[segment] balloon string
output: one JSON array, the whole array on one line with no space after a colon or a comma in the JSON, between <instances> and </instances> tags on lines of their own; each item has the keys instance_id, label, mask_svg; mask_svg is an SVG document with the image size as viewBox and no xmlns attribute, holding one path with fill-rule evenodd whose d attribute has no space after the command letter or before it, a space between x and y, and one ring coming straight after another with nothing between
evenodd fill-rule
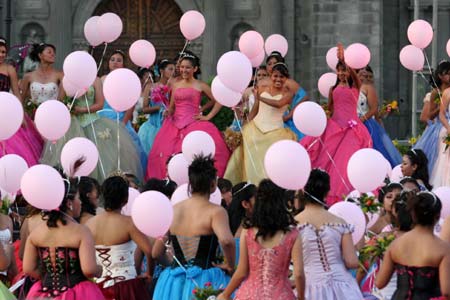
<instances>
[{"instance_id":1,"label":"balloon string","mask_svg":"<svg viewBox=\"0 0 450 300\"><path fill-rule=\"evenodd\" d=\"M431 78L435 88L436 88L439 96L440 101L442 98L442 96L440 91L440 87L438 87L435 81L430 64L425 50L423 50L426 61ZM424 76L421 71L420 73L423 78Z\"/></svg>"},{"instance_id":2,"label":"balloon string","mask_svg":"<svg viewBox=\"0 0 450 300\"><path fill-rule=\"evenodd\" d=\"M105 44L102 56L100 60L99 67L98 65L97 73L98 73L102 65L103 61L106 51L108 43L105 42Z\"/></svg>"},{"instance_id":3,"label":"balloon string","mask_svg":"<svg viewBox=\"0 0 450 300\"><path fill-rule=\"evenodd\" d=\"M346 188L349 193L351 190L346 183L345 180L341 174L340 171L337 166L334 160L328 150L325 146L321 138L319 137L318 139L326 153L329 158L331 162L335 168L342 182Z\"/></svg>"},{"instance_id":4,"label":"balloon string","mask_svg":"<svg viewBox=\"0 0 450 300\"><path fill-rule=\"evenodd\" d=\"M143 85L143 87L145 87L149 79L150 79L151 83L154 84L154 80L152 74L151 76L151 72L149 72L149 74L145 81Z\"/></svg>"},{"instance_id":5,"label":"balloon string","mask_svg":"<svg viewBox=\"0 0 450 300\"><path fill-rule=\"evenodd\" d=\"M95 49L95 46L92 46L90 53L90 54L92 57Z\"/></svg>"},{"instance_id":6,"label":"balloon string","mask_svg":"<svg viewBox=\"0 0 450 300\"><path fill-rule=\"evenodd\" d=\"M244 142L243 137L244 137L241 125L240 126L240 122L237 116L237 114L235 110L233 110L238 126L238 127L240 131L242 136L242 140L241 144L244 149L246 149L246 148L243 142ZM255 173L258 173L256 166L254 161L250 150L248 149L247 149L250 160L255 171Z\"/></svg>"},{"instance_id":7,"label":"balloon string","mask_svg":"<svg viewBox=\"0 0 450 300\"><path fill-rule=\"evenodd\" d=\"M91 121L90 123L92 131L94 138L95 145L97 146L97 150L98 148L98 144L95 130L94 125L94 121ZM106 178L106 174L104 168L101 155L99 155L99 159L101 171L103 175L104 178ZM89 116L91 114L89 105L86 93L85 95L85 99L88 112Z\"/></svg>"},{"instance_id":8,"label":"balloon string","mask_svg":"<svg viewBox=\"0 0 450 300\"><path fill-rule=\"evenodd\" d=\"M186 39L186 41L183 47L181 52L180 53L177 63L177 65L180 61L183 55L185 50L186 50L187 47L190 42L190 41Z\"/></svg>"},{"instance_id":9,"label":"balloon string","mask_svg":"<svg viewBox=\"0 0 450 300\"><path fill-rule=\"evenodd\" d=\"M6 149L5 140L2 140L2 142L1 140L2 146L3 150L2 148L3 155L1 156L5 156L6 154Z\"/></svg>"},{"instance_id":10,"label":"balloon string","mask_svg":"<svg viewBox=\"0 0 450 300\"><path fill-rule=\"evenodd\" d=\"M120 149L120 127L119 112L116 112L116 116L117 132L117 140L118 158L118 168L119 172L121 168L121 163L120 158L121 160Z\"/></svg>"}]
</instances>

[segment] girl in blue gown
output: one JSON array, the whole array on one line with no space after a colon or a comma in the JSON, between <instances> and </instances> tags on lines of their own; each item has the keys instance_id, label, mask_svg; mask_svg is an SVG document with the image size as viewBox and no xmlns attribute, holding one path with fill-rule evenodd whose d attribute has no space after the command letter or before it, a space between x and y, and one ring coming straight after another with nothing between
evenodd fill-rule
<instances>
[{"instance_id":1,"label":"girl in blue gown","mask_svg":"<svg viewBox=\"0 0 450 300\"><path fill-rule=\"evenodd\" d=\"M439 110L440 96L446 88L450 87L450 61L441 61L433 75L432 86L436 87L424 99L424 104L421 116L421 121L427 122L427 127L420 138L415 145L413 149L421 149L427 157L428 161L428 168L429 174L432 174L433 169L438 156L439 147L440 145L439 134L443 126L439 119Z\"/></svg>"},{"instance_id":2,"label":"girl in blue gown","mask_svg":"<svg viewBox=\"0 0 450 300\"><path fill-rule=\"evenodd\" d=\"M147 164L147 156L143 149L139 138L131 123L131 121L133 116L134 106L125 112L118 112L113 109L105 98L103 109L97 112L99 116L106 118L116 121L118 116L120 122L121 121L124 124L135 145L138 150L141 163L143 168L146 168ZM111 56L109 60L109 70L112 71L124 67L125 55L121 50L115 50ZM102 84L107 75L101 76Z\"/></svg>"},{"instance_id":3,"label":"girl in blue gown","mask_svg":"<svg viewBox=\"0 0 450 300\"><path fill-rule=\"evenodd\" d=\"M169 230L169 241L171 245L168 252L164 251L164 242L160 239L155 242L153 255L159 261L168 260L170 267L165 268L160 275L153 296L153 300L190 300L194 299L193 292L194 288L204 288L206 283L211 283L213 289L225 288L229 281L228 273L234 271L235 261L235 249L233 237L230 230L226 210L221 206L209 202L210 194L215 191L217 184L217 171L214 166L214 160L209 156L198 156L193 161L188 170L190 191L191 197L174 205L174 218ZM216 258L217 248L219 244L223 250L226 262L218 267L213 264ZM158 253L154 249L161 249Z\"/></svg>"},{"instance_id":4,"label":"girl in blue gown","mask_svg":"<svg viewBox=\"0 0 450 300\"><path fill-rule=\"evenodd\" d=\"M402 156L392 142L391 138L387 134L383 127L374 119L378 109L378 102L376 92L373 83L373 71L368 65L366 68L362 69L357 73L362 83L359 96L357 110L358 116L367 128L372 138L373 144L373 148L377 150L388 160L393 168L402 162Z\"/></svg>"},{"instance_id":5,"label":"girl in blue gown","mask_svg":"<svg viewBox=\"0 0 450 300\"><path fill-rule=\"evenodd\" d=\"M304 134L300 131L297 128L294 123L293 118L293 114L295 110L296 107L303 101L308 101L309 97L306 92L302 87L299 87L299 88L296 93L288 110L285 114L283 118L284 122L286 128L288 128L293 131L296 135L299 141L304 137Z\"/></svg>"},{"instance_id":6,"label":"girl in blue gown","mask_svg":"<svg viewBox=\"0 0 450 300\"><path fill-rule=\"evenodd\" d=\"M163 59L158 65L158 69L160 73L160 81L154 84L149 84L144 87L143 96L143 112L146 114L150 114L148 120L139 127L138 135L145 152L148 155L152 147L155 137L162 125L164 118L163 114L169 104L169 91L168 82L175 70L175 64L167 59Z\"/></svg>"}]
</instances>

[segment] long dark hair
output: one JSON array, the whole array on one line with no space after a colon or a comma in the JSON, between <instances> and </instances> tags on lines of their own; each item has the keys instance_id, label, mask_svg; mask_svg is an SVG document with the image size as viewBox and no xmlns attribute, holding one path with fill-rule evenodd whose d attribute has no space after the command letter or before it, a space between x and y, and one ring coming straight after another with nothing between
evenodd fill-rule
<instances>
[{"instance_id":1,"label":"long dark hair","mask_svg":"<svg viewBox=\"0 0 450 300\"><path fill-rule=\"evenodd\" d=\"M434 88L440 89L442 84L442 80L440 79L439 75L443 75L450 72L450 62L446 60L440 62L436 69L432 75L430 75L430 85Z\"/></svg>"},{"instance_id":2,"label":"long dark hair","mask_svg":"<svg viewBox=\"0 0 450 300\"><path fill-rule=\"evenodd\" d=\"M428 160L426 156L422 150L418 149L411 149L407 151L405 155L407 155L412 165L417 165L417 167L413 174L410 176L412 177L423 182L425 186L428 190L432 190L433 187L430 185L429 181L428 164Z\"/></svg>"},{"instance_id":3,"label":"long dark hair","mask_svg":"<svg viewBox=\"0 0 450 300\"><path fill-rule=\"evenodd\" d=\"M339 60L336 66L336 70L340 69L338 68L344 68L342 69L348 70L350 67L340 60ZM348 79L348 84L350 88L353 88L355 84L355 83L351 74L349 74ZM333 90L339 85L340 81L339 82L339 77L337 77L336 82L332 89Z\"/></svg>"},{"instance_id":4,"label":"long dark hair","mask_svg":"<svg viewBox=\"0 0 450 300\"><path fill-rule=\"evenodd\" d=\"M251 198L256 196L257 189L255 185L246 182L242 182L232 187L232 200L229 206L228 210L229 222L231 231L233 235L235 234L242 222L246 216L246 211L242 204L245 201L249 202Z\"/></svg>"},{"instance_id":5,"label":"long dark hair","mask_svg":"<svg viewBox=\"0 0 450 300\"><path fill-rule=\"evenodd\" d=\"M257 191L255 204L252 215L251 217L245 219L243 227L248 229L254 227L258 228L258 233L256 234L256 238L260 236L264 239L274 236L280 230L286 233L290 230L290 227L296 224L296 222L288 210L286 200L285 198L286 194L284 189L278 186L268 179L263 179L260 183Z\"/></svg>"},{"instance_id":6,"label":"long dark hair","mask_svg":"<svg viewBox=\"0 0 450 300\"><path fill-rule=\"evenodd\" d=\"M92 215L96 215L96 208L91 202L87 194L92 192L95 188L100 196L101 191L100 186L97 180L93 178L85 176L84 176L80 178L80 183L79 181L78 189L82 206L81 207L81 213L80 215L85 212L90 214Z\"/></svg>"},{"instance_id":7,"label":"long dark hair","mask_svg":"<svg viewBox=\"0 0 450 300\"><path fill-rule=\"evenodd\" d=\"M31 60L36 62L40 62L39 54L43 53L44 50L49 47L53 49L56 53L56 48L54 45L45 43L41 43L39 44L34 44L30 53L29 52L29 56Z\"/></svg>"}]
</instances>

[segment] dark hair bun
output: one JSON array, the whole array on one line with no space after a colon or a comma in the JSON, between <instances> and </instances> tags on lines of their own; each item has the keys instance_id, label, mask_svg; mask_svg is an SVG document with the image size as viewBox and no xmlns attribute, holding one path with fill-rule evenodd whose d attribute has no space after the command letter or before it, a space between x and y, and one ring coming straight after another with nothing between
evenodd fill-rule
<instances>
[{"instance_id":1,"label":"dark hair bun","mask_svg":"<svg viewBox=\"0 0 450 300\"><path fill-rule=\"evenodd\" d=\"M410 198L409 205L409 210L411 211L415 223L424 226L434 226L438 219L442 208L442 204L439 198L434 194L430 192L420 192Z\"/></svg>"}]
</instances>

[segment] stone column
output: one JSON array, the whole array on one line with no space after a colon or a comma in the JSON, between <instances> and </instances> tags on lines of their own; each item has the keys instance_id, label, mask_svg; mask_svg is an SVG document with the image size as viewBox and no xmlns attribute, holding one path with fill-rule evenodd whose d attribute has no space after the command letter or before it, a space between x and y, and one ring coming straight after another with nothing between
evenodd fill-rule
<instances>
[{"instance_id":1,"label":"stone column","mask_svg":"<svg viewBox=\"0 0 450 300\"><path fill-rule=\"evenodd\" d=\"M54 44L57 50L57 57L55 67L61 69L64 59L72 50L72 1L49 0L50 12L49 24L48 33L49 33L48 38L46 42Z\"/></svg>"}]
</instances>

